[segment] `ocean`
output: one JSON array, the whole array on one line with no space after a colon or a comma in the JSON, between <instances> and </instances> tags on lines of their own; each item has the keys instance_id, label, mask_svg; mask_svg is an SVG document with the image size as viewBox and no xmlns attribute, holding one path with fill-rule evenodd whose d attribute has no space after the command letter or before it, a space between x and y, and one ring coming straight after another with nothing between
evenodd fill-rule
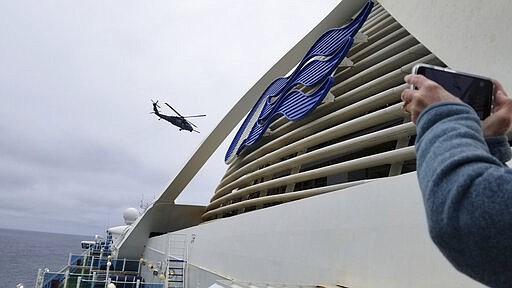
<instances>
[{"instance_id":1,"label":"ocean","mask_svg":"<svg viewBox=\"0 0 512 288\"><path fill-rule=\"evenodd\" d=\"M74 235L38 232L6 229L0 228L0 288L15 288L18 283L23 283L25 288L34 288L37 275L38 269L48 268L52 271L57 272L67 264L68 258L70 253L81 254L80 241L87 240L93 240L91 236Z\"/></svg>"}]
</instances>

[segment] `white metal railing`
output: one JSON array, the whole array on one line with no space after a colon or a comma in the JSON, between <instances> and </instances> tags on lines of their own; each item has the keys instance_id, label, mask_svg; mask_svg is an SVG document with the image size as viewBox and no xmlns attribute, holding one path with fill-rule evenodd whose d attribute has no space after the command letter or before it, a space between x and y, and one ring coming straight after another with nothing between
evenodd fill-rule
<instances>
[{"instance_id":1,"label":"white metal railing","mask_svg":"<svg viewBox=\"0 0 512 288\"><path fill-rule=\"evenodd\" d=\"M120 259L114 259L110 256L105 257L101 255L96 256L92 256L87 253L80 255L70 253L68 265L63 269L58 272L51 272L47 269L43 270L39 270L35 288L47 288L55 286L65 288L69 286L76 287L82 283L86 283L90 286L81 286L84 287L100 287L101 283L108 284L108 281L119 282L118 279L124 278L123 282L135 284L137 279L142 279L139 275L141 265L140 260ZM152 284L148 286L142 282L146 287L164 287L162 286L156 286Z\"/></svg>"}]
</instances>

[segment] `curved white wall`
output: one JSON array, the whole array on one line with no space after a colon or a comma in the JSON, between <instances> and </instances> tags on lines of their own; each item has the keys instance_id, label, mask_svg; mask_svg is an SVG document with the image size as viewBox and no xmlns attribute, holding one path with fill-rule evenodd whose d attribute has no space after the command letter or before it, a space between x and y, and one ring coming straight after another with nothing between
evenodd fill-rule
<instances>
[{"instance_id":1,"label":"curved white wall","mask_svg":"<svg viewBox=\"0 0 512 288\"><path fill-rule=\"evenodd\" d=\"M338 191L243 214L234 217L219 219L177 232L187 234L189 241L194 234L194 242L188 241L190 263L235 280L260 283L278 283L320 285L341 285L352 287L483 287L477 283L455 270L438 251L428 236L424 208L414 172ZM157 239L149 241L148 246L158 243Z\"/></svg>"},{"instance_id":2,"label":"curved white wall","mask_svg":"<svg viewBox=\"0 0 512 288\"><path fill-rule=\"evenodd\" d=\"M512 58L510 54L512 46L512 34L509 29L512 25L512 2L508 0L487 1L473 0L458 1L392 0L379 0L378 2L414 36L450 67L461 70L495 78L501 82L512 95Z\"/></svg>"}]
</instances>

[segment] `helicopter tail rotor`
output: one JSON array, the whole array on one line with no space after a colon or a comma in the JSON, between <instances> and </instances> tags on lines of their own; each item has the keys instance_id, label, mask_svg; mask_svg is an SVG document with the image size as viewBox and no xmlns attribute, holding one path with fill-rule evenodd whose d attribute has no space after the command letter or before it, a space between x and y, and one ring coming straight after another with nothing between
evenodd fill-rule
<instances>
[{"instance_id":1,"label":"helicopter tail rotor","mask_svg":"<svg viewBox=\"0 0 512 288\"><path fill-rule=\"evenodd\" d=\"M152 101L152 104L159 108L162 108L158 105L158 101L160 100L156 100L156 101L157 102L153 101L153 99L149 99Z\"/></svg>"}]
</instances>

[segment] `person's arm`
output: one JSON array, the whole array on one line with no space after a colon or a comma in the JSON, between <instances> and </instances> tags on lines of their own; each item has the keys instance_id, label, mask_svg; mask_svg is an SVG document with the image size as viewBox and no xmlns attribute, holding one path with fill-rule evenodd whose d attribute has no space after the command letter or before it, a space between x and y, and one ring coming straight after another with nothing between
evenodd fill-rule
<instances>
[{"instance_id":1,"label":"person's arm","mask_svg":"<svg viewBox=\"0 0 512 288\"><path fill-rule=\"evenodd\" d=\"M512 281L512 170L491 154L483 136L501 138L510 127L512 115L505 113L512 105L512 100L507 98L504 92L495 94L495 108L492 115L486 119L482 125L475 112L468 106L447 92L435 83L421 76L406 76L406 82L418 86L419 90L405 89L401 96L404 101L404 110L411 113L413 122L417 124L416 150L417 154L417 174L425 205L430 234L434 242L451 263L459 270L482 283L495 287L508 287Z\"/></svg>"},{"instance_id":2,"label":"person's arm","mask_svg":"<svg viewBox=\"0 0 512 288\"><path fill-rule=\"evenodd\" d=\"M430 234L434 242L453 265L461 271L485 284L497 287L512 283L512 171L490 154L480 129L480 121L470 107L464 104L450 103L433 104L421 114L417 123L418 132L416 145L418 178L425 205Z\"/></svg>"}]
</instances>

